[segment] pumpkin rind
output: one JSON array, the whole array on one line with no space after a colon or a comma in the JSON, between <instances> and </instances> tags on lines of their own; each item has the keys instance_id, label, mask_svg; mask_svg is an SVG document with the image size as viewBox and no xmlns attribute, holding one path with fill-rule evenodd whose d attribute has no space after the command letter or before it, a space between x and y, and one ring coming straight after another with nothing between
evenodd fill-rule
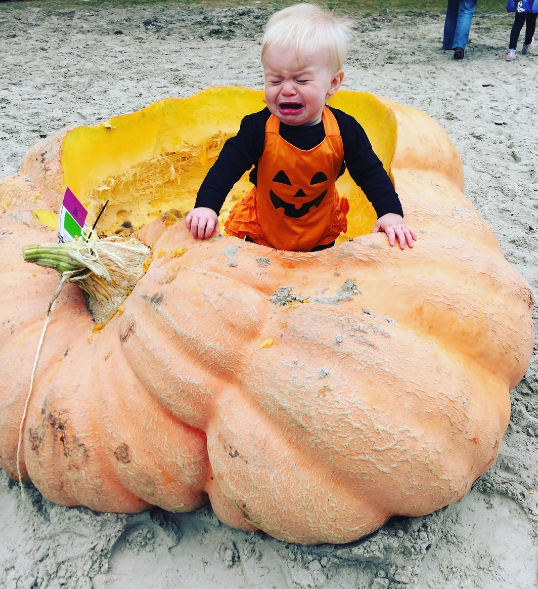
<instances>
[{"instance_id":1,"label":"pumpkin rind","mask_svg":"<svg viewBox=\"0 0 538 589\"><path fill-rule=\"evenodd\" d=\"M424 113L381 99L380 113L397 126L397 141L386 157L409 224L420 232L413 250L390 249L383 234L362 234L331 249L315 253L281 252L225 236L195 243L182 221L173 224L168 216L141 229L138 234L158 254L123 306L101 331L95 333L80 290L69 285L56 303L40 358L24 436L22 472L49 499L62 505L85 505L95 510L133 512L155 504L174 511L191 510L209 499L219 519L237 528L261 529L278 538L301 543L348 542L376 529L392 515L421 516L460 499L495 459L510 416L509 392L524 375L534 340L531 317L532 297L528 284L507 264L491 229L464 196L461 160L445 132ZM20 175L0 182L0 202L8 203L0 223L0 354L3 359L0 380L0 466L15 479L18 430L42 322L58 280L57 273L22 262L21 245L54 240L56 235L30 214L29 209L57 209L63 181L59 136L28 154ZM214 89L201 94L198 103L229 102L236 108L246 96L249 109L260 96L243 89ZM354 92L336 94L333 104L347 109L356 97ZM187 99L186 112L195 120L197 100ZM39 164L40 153L47 153L47 163Z\"/></svg>"}]
</instances>

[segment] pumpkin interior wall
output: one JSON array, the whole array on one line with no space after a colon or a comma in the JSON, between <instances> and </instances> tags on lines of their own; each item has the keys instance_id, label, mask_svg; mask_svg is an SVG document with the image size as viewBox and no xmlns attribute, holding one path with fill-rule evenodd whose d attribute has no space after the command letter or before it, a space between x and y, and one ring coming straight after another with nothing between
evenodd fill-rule
<instances>
[{"instance_id":1,"label":"pumpkin interior wall","mask_svg":"<svg viewBox=\"0 0 538 589\"><path fill-rule=\"evenodd\" d=\"M88 223L93 224L103 204L109 201L98 227L100 235L111 235L136 230L169 211L182 219L193 206L199 186L225 141L237 132L242 117L263 108L263 92L239 88L207 90L193 97L161 100L138 112L113 118L107 122L93 127L78 127L68 133L63 141L61 158L65 185L71 188L88 210ZM364 127L377 154L389 174L396 143L396 121L393 113L375 97L369 94L341 91L332 99L331 104L353 115ZM347 172L337 183L338 192L350 200L351 209L348 218L348 231L339 241L370 232L376 220L375 211L360 189L354 183ZM222 223L232 206L252 188L246 173L235 186L224 206L221 216Z\"/></svg>"}]
</instances>

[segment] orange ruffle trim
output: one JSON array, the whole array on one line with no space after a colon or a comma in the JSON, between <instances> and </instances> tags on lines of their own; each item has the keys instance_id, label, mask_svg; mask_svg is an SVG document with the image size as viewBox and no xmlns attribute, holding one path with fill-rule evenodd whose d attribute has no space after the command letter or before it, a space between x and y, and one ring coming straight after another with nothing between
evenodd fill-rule
<instances>
[{"instance_id":1,"label":"orange ruffle trim","mask_svg":"<svg viewBox=\"0 0 538 589\"><path fill-rule=\"evenodd\" d=\"M230 210L229 216L224 225L225 232L229 235L244 239L247 235L257 243L261 245L272 247L264 238L257 214L256 199L255 190L252 190Z\"/></svg>"},{"instance_id":2,"label":"orange ruffle trim","mask_svg":"<svg viewBox=\"0 0 538 589\"><path fill-rule=\"evenodd\" d=\"M248 236L258 244L270 247L274 247L264 235L258 219L256 203L256 199L255 188L240 201L231 209L229 216L224 225L224 229L226 234L243 239ZM320 245L325 245L336 240L340 234L347 231L347 214L349 211L349 203L346 197L337 197L337 202L332 222L326 233L318 243L313 246Z\"/></svg>"}]
</instances>

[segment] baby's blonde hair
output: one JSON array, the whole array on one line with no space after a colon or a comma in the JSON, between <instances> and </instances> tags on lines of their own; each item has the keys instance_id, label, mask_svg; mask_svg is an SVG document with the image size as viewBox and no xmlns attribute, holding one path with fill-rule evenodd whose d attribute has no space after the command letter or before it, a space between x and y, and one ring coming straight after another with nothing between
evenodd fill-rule
<instances>
[{"instance_id":1,"label":"baby's blonde hair","mask_svg":"<svg viewBox=\"0 0 538 589\"><path fill-rule=\"evenodd\" d=\"M302 3L288 7L273 14L267 23L262 43L262 59L267 49L273 46L293 47L299 53L306 47L327 49L330 57L330 63L335 72L341 69L347 54L348 46L351 35L352 22L347 18L335 16L330 10L313 4Z\"/></svg>"}]
</instances>

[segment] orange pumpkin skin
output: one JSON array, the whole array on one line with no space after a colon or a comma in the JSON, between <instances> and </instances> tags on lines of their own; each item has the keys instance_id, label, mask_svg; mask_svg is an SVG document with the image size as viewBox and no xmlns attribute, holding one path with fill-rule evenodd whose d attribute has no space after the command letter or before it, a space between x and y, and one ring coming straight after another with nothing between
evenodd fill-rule
<instances>
[{"instance_id":1,"label":"orange pumpkin skin","mask_svg":"<svg viewBox=\"0 0 538 589\"><path fill-rule=\"evenodd\" d=\"M170 223L167 217L144 228L139 236L159 254L117 314L97 333L78 287L69 284L54 308L37 369L35 386L24 429L22 472L51 502L106 511L134 512L155 504L172 511L188 511L210 500L217 516L228 525L248 530L261 529L277 538L299 543L348 542L376 529L392 515L420 516L461 499L472 484L494 461L510 415L509 392L525 374L534 339L531 311L533 300L528 284L505 262L493 231L464 197L461 163L452 142L436 123L420 112L385 101L396 115L399 135L391 171L409 223L420 235L412 251L388 247L384 234L364 235L317 254L278 251L228 237L195 242L182 222ZM26 157L25 171L30 181L19 176L0 183L0 198L8 207L0 223L0 466L16 479L16 452L19 426L45 312L58 281L57 273L22 262L20 247L25 244L54 240L55 234L39 225L26 208L57 208L62 174L53 154L46 173L35 161L35 152ZM47 154L59 153L60 138L46 147Z\"/></svg>"}]
</instances>

